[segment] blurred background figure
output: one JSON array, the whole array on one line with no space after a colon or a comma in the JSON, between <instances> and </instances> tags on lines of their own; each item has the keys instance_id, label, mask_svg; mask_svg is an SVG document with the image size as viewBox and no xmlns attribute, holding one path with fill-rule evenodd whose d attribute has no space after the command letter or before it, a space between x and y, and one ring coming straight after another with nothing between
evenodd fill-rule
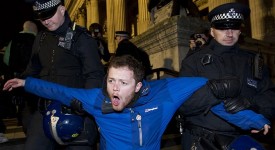
<instances>
[{"instance_id":1,"label":"blurred background figure","mask_svg":"<svg viewBox=\"0 0 275 150\"><path fill-rule=\"evenodd\" d=\"M6 132L6 127L3 121L4 116L4 112L1 110L3 110L2 106L3 106L1 103L0 112L0 144L3 143L7 142L9 140L4 136L5 130ZM0 88L2 88L4 83L3 75L1 75L0 78L0 86L1 84ZM2 100L3 97L2 96L2 90L0 95Z\"/></svg>"},{"instance_id":2,"label":"blurred background figure","mask_svg":"<svg viewBox=\"0 0 275 150\"><path fill-rule=\"evenodd\" d=\"M109 61L111 56L109 52L108 46L106 41L104 40L103 35L103 27L98 23L93 23L89 26L89 30L93 38L96 39L98 47L98 51L101 58L105 63Z\"/></svg>"},{"instance_id":3,"label":"blurred background figure","mask_svg":"<svg viewBox=\"0 0 275 150\"><path fill-rule=\"evenodd\" d=\"M9 43L5 50L4 61L11 71L13 75L13 77L19 77L23 73L26 68L31 56L32 48L38 29L36 23L32 21L28 20L24 22L22 27L23 29L22 31L15 35ZM16 90L12 92L12 102L16 107L16 116L18 120L18 126L23 126L23 129L26 134L26 129L29 121L28 121L30 117L30 113L33 113L35 108L37 104L37 101L32 100L37 97L33 95L28 93L26 93L22 88ZM26 105L28 107L25 109Z\"/></svg>"},{"instance_id":4,"label":"blurred background figure","mask_svg":"<svg viewBox=\"0 0 275 150\"><path fill-rule=\"evenodd\" d=\"M208 45L212 37L211 36L209 33L209 29L203 29L201 30L200 30L194 33L190 36L189 43L189 50L187 56L188 56L193 53L207 45Z\"/></svg>"},{"instance_id":5,"label":"blurred background figure","mask_svg":"<svg viewBox=\"0 0 275 150\"><path fill-rule=\"evenodd\" d=\"M3 121L3 119L9 117L7 116L13 114L8 110L11 108L15 108L13 107L9 107L12 105L7 105L7 102L10 102L10 94L6 93L8 92L2 92L4 91L0 90L0 100L1 98L0 105L0 143L4 143L8 141L8 137L7 139L4 134L6 130L6 126ZM6 82L5 77L9 72L7 72L8 70L8 68L5 63L4 65L3 58L4 52L2 49L0 52L0 88L2 89L5 82Z\"/></svg>"},{"instance_id":6,"label":"blurred background figure","mask_svg":"<svg viewBox=\"0 0 275 150\"><path fill-rule=\"evenodd\" d=\"M37 26L34 22L27 20L29 21L25 21L23 25L23 30L14 36L7 47L6 48L4 58L4 62L11 68L15 75L18 74L22 73L25 69L29 61L31 55L32 47L35 37L38 31Z\"/></svg>"},{"instance_id":7,"label":"blurred background figure","mask_svg":"<svg viewBox=\"0 0 275 150\"><path fill-rule=\"evenodd\" d=\"M149 56L145 51L139 48L134 44L130 41L130 36L129 32L125 31L116 31L115 34L115 40L117 41L118 45L117 50L116 48L115 56L131 55L132 56L139 61L142 62L143 65L145 69L145 79L147 75L151 74L152 68L150 61Z\"/></svg>"}]
</instances>

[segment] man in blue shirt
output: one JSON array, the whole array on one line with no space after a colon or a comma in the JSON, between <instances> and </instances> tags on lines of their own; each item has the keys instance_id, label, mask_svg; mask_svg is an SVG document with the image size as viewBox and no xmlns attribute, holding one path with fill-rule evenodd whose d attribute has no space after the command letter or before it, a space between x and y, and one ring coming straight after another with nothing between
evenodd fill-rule
<instances>
[{"instance_id":1,"label":"man in blue shirt","mask_svg":"<svg viewBox=\"0 0 275 150\"><path fill-rule=\"evenodd\" d=\"M204 78L195 77L187 78L168 78L149 82L143 81L144 72L142 64L132 57L133 56L126 55L119 57L114 57L110 62L106 79L102 89L97 88L91 89L81 89L71 88L33 78L27 78L26 80L16 79L11 79L5 83L3 90L11 90L18 87L24 87L26 91L36 94L43 97L59 101L69 106L74 99L81 101L83 109L94 116L100 132L100 149L103 150L133 149L154 150L160 149L160 143L162 135L173 115L180 105L185 102L195 92L207 91L215 93L213 96L220 92L226 93L222 96L232 97L239 90L231 84L236 84L235 80L219 80L219 82L211 82ZM214 113L246 130L257 129L252 132L257 132L262 129L267 133L269 129L269 121L262 116L249 110L241 111L234 114L226 113L222 100L220 103L211 109ZM201 109L201 106L209 107L216 102L205 102L204 104L192 105L193 109ZM213 83L216 86L227 85L221 90L213 89ZM46 114L55 117L54 111Z\"/></svg>"}]
</instances>

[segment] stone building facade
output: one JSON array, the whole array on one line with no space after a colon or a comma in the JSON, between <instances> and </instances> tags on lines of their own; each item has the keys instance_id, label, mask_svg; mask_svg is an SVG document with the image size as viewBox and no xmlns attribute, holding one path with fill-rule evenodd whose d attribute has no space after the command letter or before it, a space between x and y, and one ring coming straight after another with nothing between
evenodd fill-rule
<instances>
[{"instance_id":1,"label":"stone building facade","mask_svg":"<svg viewBox=\"0 0 275 150\"><path fill-rule=\"evenodd\" d=\"M173 16L169 11L171 11L171 7L167 5L161 9L167 9L163 11L158 8L158 16L152 14L152 10L149 11L147 5L150 0L65 0L65 5L67 8L72 19L78 24L82 26L89 27L90 24L96 22L102 24L104 28L104 36L108 42L108 46L111 52L114 52L117 46L114 40L114 32L118 30L126 30L131 33L132 41L149 54L153 68L157 68L164 67L178 71L180 66L181 61L185 56L188 50L188 40L190 35L199 28L208 26L208 22L206 20L207 13L215 7L222 4L230 2L240 2L248 5L251 10L251 14L246 23L246 27L243 32L246 36L241 46L250 50L255 51L261 50L264 56L265 62L270 66L272 79L275 82L275 27L275 4L274 0L193 0L203 16L195 17L188 16L187 11L183 8L178 15ZM157 22L152 22L153 18L157 20Z\"/></svg>"}]
</instances>

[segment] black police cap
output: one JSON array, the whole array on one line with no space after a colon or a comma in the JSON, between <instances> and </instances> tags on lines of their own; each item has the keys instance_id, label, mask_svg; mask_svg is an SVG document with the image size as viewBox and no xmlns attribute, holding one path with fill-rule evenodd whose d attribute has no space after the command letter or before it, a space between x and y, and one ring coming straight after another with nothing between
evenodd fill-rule
<instances>
[{"instance_id":1,"label":"black police cap","mask_svg":"<svg viewBox=\"0 0 275 150\"><path fill-rule=\"evenodd\" d=\"M131 35L126 31L116 31L115 34L115 36L119 36L128 37Z\"/></svg>"},{"instance_id":2,"label":"black police cap","mask_svg":"<svg viewBox=\"0 0 275 150\"><path fill-rule=\"evenodd\" d=\"M243 4L237 3L228 3L219 6L215 8L208 14L208 18L211 23L211 26L217 29L240 29L246 18L250 15L250 11L249 7Z\"/></svg>"},{"instance_id":3,"label":"black police cap","mask_svg":"<svg viewBox=\"0 0 275 150\"><path fill-rule=\"evenodd\" d=\"M51 18L56 13L57 7L61 4L61 0L33 0L32 2L34 14L34 18L36 19L45 20Z\"/></svg>"}]
</instances>

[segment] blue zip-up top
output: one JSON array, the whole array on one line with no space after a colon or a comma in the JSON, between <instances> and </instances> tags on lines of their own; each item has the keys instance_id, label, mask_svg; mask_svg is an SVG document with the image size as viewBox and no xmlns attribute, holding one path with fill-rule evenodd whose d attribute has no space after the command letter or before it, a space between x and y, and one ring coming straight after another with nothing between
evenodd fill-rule
<instances>
[{"instance_id":1,"label":"blue zip-up top","mask_svg":"<svg viewBox=\"0 0 275 150\"><path fill-rule=\"evenodd\" d=\"M101 89L81 89L71 88L33 78L27 78L25 85L25 90L45 98L57 100L69 106L71 99L77 99L81 101L85 110L89 113L94 116L99 128L100 136L100 150L118 150L122 149L127 150L155 150L160 149L160 143L163 133L176 110L184 102L197 90L204 85L208 80L204 78L191 77L189 78L169 78L148 82L143 81L143 86L141 90L141 96L133 106L129 108L125 108L122 112L117 112L103 113L102 110L103 103L107 103L110 102L109 98L105 97ZM264 125L270 123L264 117L248 110L233 114L227 114L221 104L212 108L212 111L230 122L235 124L244 129L250 129L252 128L261 129Z\"/></svg>"}]
</instances>

